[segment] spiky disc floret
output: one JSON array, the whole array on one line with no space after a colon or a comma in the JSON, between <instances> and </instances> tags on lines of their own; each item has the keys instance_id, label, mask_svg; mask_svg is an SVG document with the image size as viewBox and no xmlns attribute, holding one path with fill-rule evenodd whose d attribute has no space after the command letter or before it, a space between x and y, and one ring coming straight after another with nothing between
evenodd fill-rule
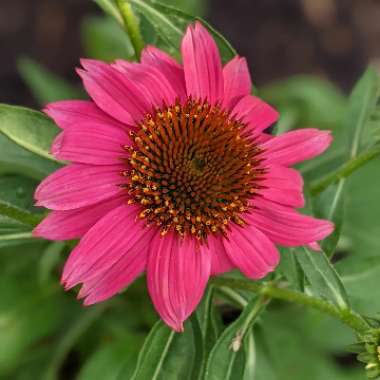
<instances>
[{"instance_id":1,"label":"spiky disc floret","mask_svg":"<svg viewBox=\"0 0 380 380\"><path fill-rule=\"evenodd\" d=\"M230 221L244 225L243 214L247 209L248 200L258 189L263 173L258 156L260 149L257 143L250 137L245 124L235 118L218 106L211 106L206 102L194 101L190 99L183 105L178 103L174 106L158 109L152 114L146 115L137 132L131 133L135 146L125 148L130 152L129 162L132 169L128 174L130 178L129 192L132 197L132 201L141 204L142 210L139 217L147 219L148 224L155 224L161 227L161 233L165 234L171 228L181 236L188 235L194 236L201 240L205 239L209 233L224 233Z\"/></svg>"}]
</instances>

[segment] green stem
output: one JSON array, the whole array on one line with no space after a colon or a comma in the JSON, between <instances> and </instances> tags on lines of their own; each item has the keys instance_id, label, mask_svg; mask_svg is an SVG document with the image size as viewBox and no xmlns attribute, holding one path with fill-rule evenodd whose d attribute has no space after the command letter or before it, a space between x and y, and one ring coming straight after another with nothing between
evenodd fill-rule
<instances>
[{"instance_id":1,"label":"green stem","mask_svg":"<svg viewBox=\"0 0 380 380\"><path fill-rule=\"evenodd\" d=\"M268 284L261 285L247 280L242 280L220 277L212 278L212 283L219 287L223 287L225 286L236 289L251 291L264 296L312 307L313 308L337 318L360 334L366 332L370 327L362 317L352 310L347 308L339 307L325 300L304 294L297 291L282 288Z\"/></svg>"},{"instance_id":2,"label":"green stem","mask_svg":"<svg viewBox=\"0 0 380 380\"><path fill-rule=\"evenodd\" d=\"M236 291L226 286L220 286L217 290L220 295L228 301L239 307L245 308L248 303L248 301Z\"/></svg>"},{"instance_id":3,"label":"green stem","mask_svg":"<svg viewBox=\"0 0 380 380\"><path fill-rule=\"evenodd\" d=\"M259 315L265 308L269 302L268 296L261 294L257 299L248 303L247 308L251 308L251 309L245 319L244 324L241 329L241 331L242 335L246 335L245 334L249 328L257 318ZM254 302L253 306L252 302Z\"/></svg>"},{"instance_id":4,"label":"green stem","mask_svg":"<svg viewBox=\"0 0 380 380\"><path fill-rule=\"evenodd\" d=\"M320 193L324 190L330 185L342 179L346 178L359 168L364 165L371 160L379 156L380 156L380 147L376 145L376 147L363 153L348 161L340 167L335 171L327 175L323 178L315 183L311 185L311 194L316 195Z\"/></svg>"},{"instance_id":5,"label":"green stem","mask_svg":"<svg viewBox=\"0 0 380 380\"><path fill-rule=\"evenodd\" d=\"M112 0L94 0L103 11L107 14L116 19L119 24L123 26L123 20L120 13L118 9Z\"/></svg>"},{"instance_id":6,"label":"green stem","mask_svg":"<svg viewBox=\"0 0 380 380\"><path fill-rule=\"evenodd\" d=\"M124 27L129 36L130 39L135 51L135 55L138 61L140 58L142 49L143 49L145 44L140 31L138 19L136 17L130 4L128 0L117 0L117 5L123 20Z\"/></svg>"},{"instance_id":7,"label":"green stem","mask_svg":"<svg viewBox=\"0 0 380 380\"><path fill-rule=\"evenodd\" d=\"M25 239L29 239L33 238L32 232L22 232L18 233L9 234L1 235L0 237L0 241L14 240Z\"/></svg>"}]
</instances>

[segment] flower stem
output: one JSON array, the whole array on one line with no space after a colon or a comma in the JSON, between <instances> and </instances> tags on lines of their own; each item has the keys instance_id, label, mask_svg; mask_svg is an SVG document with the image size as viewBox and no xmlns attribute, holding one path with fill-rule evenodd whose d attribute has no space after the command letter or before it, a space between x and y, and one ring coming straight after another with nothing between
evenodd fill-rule
<instances>
[{"instance_id":1,"label":"flower stem","mask_svg":"<svg viewBox=\"0 0 380 380\"><path fill-rule=\"evenodd\" d=\"M117 0L116 2L121 15L123 20L124 27L129 36L130 39L135 51L135 55L138 61L140 58L142 49L143 49L145 44L140 31L138 19L137 19L131 6L128 0Z\"/></svg>"},{"instance_id":2,"label":"flower stem","mask_svg":"<svg viewBox=\"0 0 380 380\"><path fill-rule=\"evenodd\" d=\"M326 301L322 299L307 295L300 292L282 288L268 284L261 285L247 280L243 280L219 277L211 279L213 284L219 287L231 287L229 288L251 291L264 296L308 306L339 319L358 333L362 334L367 331L370 327L366 321L358 314L352 310L348 308L339 307L330 302Z\"/></svg>"},{"instance_id":3,"label":"flower stem","mask_svg":"<svg viewBox=\"0 0 380 380\"><path fill-rule=\"evenodd\" d=\"M375 146L375 147L355 157L348 161L336 170L315 183L311 185L311 194L316 195L320 193L324 190L330 185L342 179L346 178L362 166L371 160L379 156L380 156L380 146Z\"/></svg>"}]
</instances>

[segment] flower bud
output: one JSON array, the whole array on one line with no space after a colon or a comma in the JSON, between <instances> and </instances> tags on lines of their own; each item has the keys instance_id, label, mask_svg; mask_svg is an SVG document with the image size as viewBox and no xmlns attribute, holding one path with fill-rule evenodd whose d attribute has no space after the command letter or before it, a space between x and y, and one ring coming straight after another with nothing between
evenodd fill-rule
<instances>
[{"instance_id":1,"label":"flower bud","mask_svg":"<svg viewBox=\"0 0 380 380\"><path fill-rule=\"evenodd\" d=\"M352 351L358 354L357 357L358 361L366 364L365 368L367 377L370 379L376 379L380 377L380 328L372 328L364 334L360 336L358 344L352 346L351 351Z\"/></svg>"}]
</instances>

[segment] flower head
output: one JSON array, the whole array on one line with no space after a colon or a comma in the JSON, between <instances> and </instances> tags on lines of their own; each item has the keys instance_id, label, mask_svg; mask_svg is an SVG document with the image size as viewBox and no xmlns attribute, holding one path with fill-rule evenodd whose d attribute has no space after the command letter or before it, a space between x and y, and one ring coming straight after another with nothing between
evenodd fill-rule
<instances>
[{"instance_id":1,"label":"flower head","mask_svg":"<svg viewBox=\"0 0 380 380\"><path fill-rule=\"evenodd\" d=\"M147 273L148 289L156 309L163 320L175 330L181 331L183 323L200 301L209 277L238 267L248 278L259 279L275 268L280 260L276 244L287 246L310 245L314 247L334 229L331 223L300 214L295 209L304 205L301 175L289 166L322 153L331 142L330 133L313 129L298 130L274 137L264 131L278 119L278 113L266 103L251 94L251 82L245 58L235 57L223 67L216 44L207 31L199 22L189 27L182 42L183 66L157 48L148 47L142 52L141 64L117 60L114 65L92 60L82 60L83 69L77 70L92 101L63 101L49 105L46 111L62 129L53 144L52 151L56 158L72 162L45 179L36 190L37 204L53 210L35 230L35 235L57 240L80 238L80 242L71 254L65 266L62 281L67 289L83 284L78 296L88 305L107 299L121 291L143 272Z\"/></svg>"}]
</instances>

